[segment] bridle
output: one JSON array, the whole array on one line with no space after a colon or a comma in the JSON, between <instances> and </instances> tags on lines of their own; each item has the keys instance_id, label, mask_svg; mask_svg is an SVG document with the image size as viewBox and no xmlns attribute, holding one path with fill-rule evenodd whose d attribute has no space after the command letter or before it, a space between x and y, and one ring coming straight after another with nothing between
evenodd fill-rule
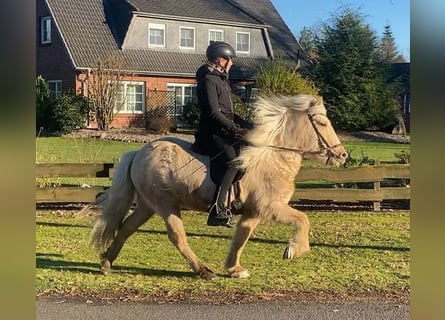
<instances>
[{"instance_id":1,"label":"bridle","mask_svg":"<svg viewBox=\"0 0 445 320\"><path fill-rule=\"evenodd\" d=\"M340 143L330 146L326 139L322 135L317 127L313 118L317 115L321 115L327 117L325 114L321 113L309 114L308 112L308 117L313 128L316 134L319 148L319 150L310 151L306 150L287 147L283 146L279 146L269 145L267 147L280 150L296 152L302 154L321 154L326 153L327 158L326 163L327 164L331 158L341 159L341 156L332 150L338 147L343 145Z\"/></svg>"}]
</instances>

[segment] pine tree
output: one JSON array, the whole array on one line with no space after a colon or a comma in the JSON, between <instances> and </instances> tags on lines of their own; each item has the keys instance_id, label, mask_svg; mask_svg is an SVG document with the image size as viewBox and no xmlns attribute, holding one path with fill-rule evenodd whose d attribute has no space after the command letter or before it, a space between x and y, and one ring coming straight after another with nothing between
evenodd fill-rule
<instances>
[{"instance_id":1,"label":"pine tree","mask_svg":"<svg viewBox=\"0 0 445 320\"><path fill-rule=\"evenodd\" d=\"M382 62L376 35L364 21L362 16L358 13L350 10L346 10L334 16L330 24L325 24L317 44L317 60L314 66L310 71L310 75L323 97L332 121L337 128L345 130L362 130L372 128L380 129L391 127L396 123L395 116L395 95L392 87L386 83L385 72Z\"/></svg>"},{"instance_id":2,"label":"pine tree","mask_svg":"<svg viewBox=\"0 0 445 320\"><path fill-rule=\"evenodd\" d=\"M380 49L381 51L383 61L388 63L399 62L405 62L405 61L404 57L400 54L398 52L396 43L392 31L391 26L388 24L384 26L384 30L383 35L381 39Z\"/></svg>"}]
</instances>

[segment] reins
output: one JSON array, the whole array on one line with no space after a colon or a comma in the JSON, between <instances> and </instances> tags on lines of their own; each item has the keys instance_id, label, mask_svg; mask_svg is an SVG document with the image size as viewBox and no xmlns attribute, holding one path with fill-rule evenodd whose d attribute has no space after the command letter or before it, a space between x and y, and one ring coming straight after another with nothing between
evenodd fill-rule
<instances>
[{"instance_id":1,"label":"reins","mask_svg":"<svg viewBox=\"0 0 445 320\"><path fill-rule=\"evenodd\" d=\"M321 115L326 117L326 115L322 113L317 113L315 114L308 114L308 117L313 128L317 136L319 150L315 150L313 151L294 148L283 146L266 145L267 147L279 150L285 151L289 151L298 153L303 154L321 154L325 152L327 153L327 164L332 157L338 158L342 158L336 153L332 151L343 144L339 143L332 146L331 147L327 141L320 132L314 122L313 117L316 115Z\"/></svg>"}]
</instances>

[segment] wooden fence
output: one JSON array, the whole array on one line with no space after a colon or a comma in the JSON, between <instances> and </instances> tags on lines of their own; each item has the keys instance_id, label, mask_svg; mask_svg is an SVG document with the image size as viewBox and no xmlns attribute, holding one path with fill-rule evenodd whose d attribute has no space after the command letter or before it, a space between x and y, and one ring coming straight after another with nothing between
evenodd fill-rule
<instances>
[{"instance_id":1,"label":"wooden fence","mask_svg":"<svg viewBox=\"0 0 445 320\"><path fill-rule=\"evenodd\" d=\"M342 168L308 168L302 167L296 179L297 183L297 188L291 200L328 200L336 202L369 202L373 204L374 211L380 211L381 202L385 200L410 200L409 180L410 176L410 165L370 165L358 167ZM111 179L114 171L114 163L45 163L36 165L36 178L44 179L55 178L61 179L66 178L104 178ZM106 189L108 187L96 187L63 184L50 187L36 186L36 203L86 203L94 201L96 194Z\"/></svg>"}]
</instances>

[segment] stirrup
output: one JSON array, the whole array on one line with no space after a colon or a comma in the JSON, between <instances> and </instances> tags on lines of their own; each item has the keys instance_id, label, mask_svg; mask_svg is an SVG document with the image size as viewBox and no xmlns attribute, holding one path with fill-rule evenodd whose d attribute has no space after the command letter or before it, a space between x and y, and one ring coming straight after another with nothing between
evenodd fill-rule
<instances>
[{"instance_id":1,"label":"stirrup","mask_svg":"<svg viewBox=\"0 0 445 320\"><path fill-rule=\"evenodd\" d=\"M213 216L217 219L223 219L232 218L232 213L230 209L226 207L220 210L216 202L210 207L210 208L208 211L210 216L211 214L212 216L212 211L216 211L216 215Z\"/></svg>"}]
</instances>

